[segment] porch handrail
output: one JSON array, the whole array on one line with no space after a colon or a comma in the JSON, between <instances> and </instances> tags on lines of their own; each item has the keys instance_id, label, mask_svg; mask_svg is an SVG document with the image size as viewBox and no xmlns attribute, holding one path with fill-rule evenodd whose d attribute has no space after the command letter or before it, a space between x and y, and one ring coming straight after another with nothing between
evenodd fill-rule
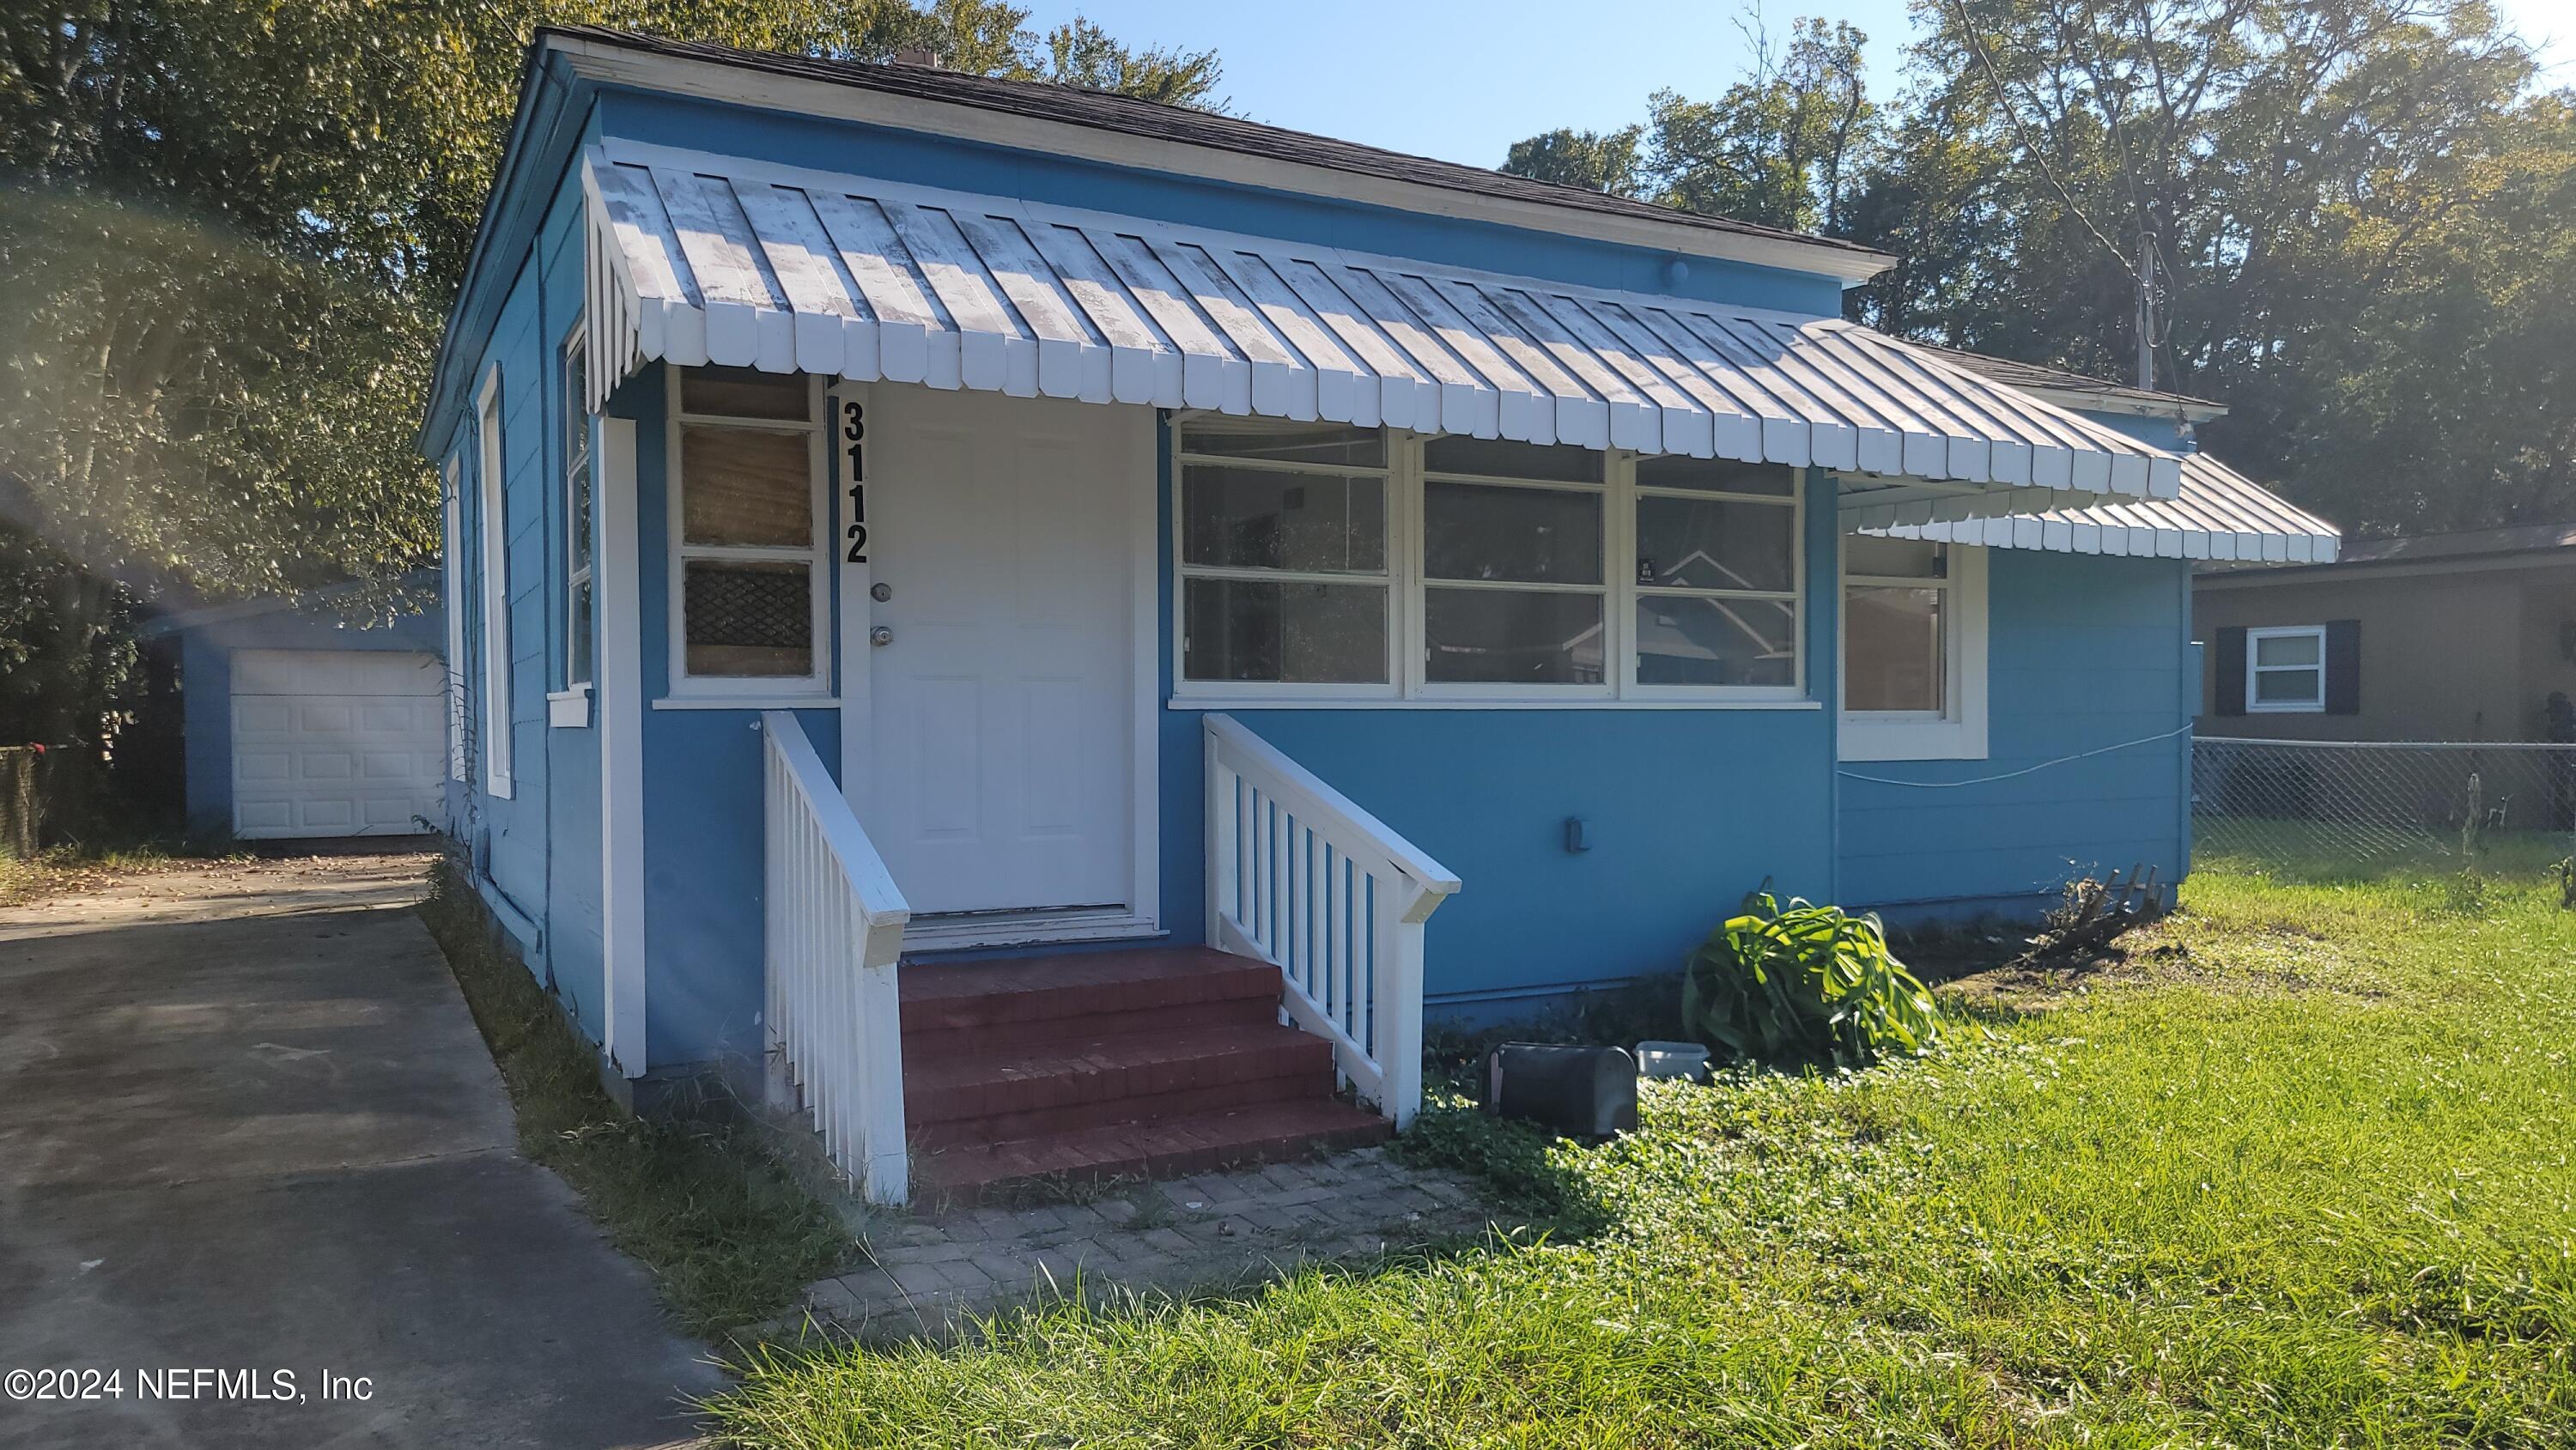
<instances>
[{"instance_id":1,"label":"porch handrail","mask_svg":"<svg viewBox=\"0 0 2576 1450\"><path fill-rule=\"evenodd\" d=\"M880 857L791 712L763 711L765 843L764 884L766 1019L769 1043L798 1091L830 1158L869 1201L900 1205L909 1197L897 961L911 910Z\"/></svg>"},{"instance_id":2,"label":"porch handrail","mask_svg":"<svg viewBox=\"0 0 2576 1450\"><path fill-rule=\"evenodd\" d=\"M1421 1104L1424 922L1462 882L1429 855L1230 716L1211 712L1203 717L1207 776L1208 929L1211 946L1270 961L1283 971L1286 1010L1300 1026L1333 1042L1338 1072L1399 1127L1409 1124Z\"/></svg>"}]
</instances>

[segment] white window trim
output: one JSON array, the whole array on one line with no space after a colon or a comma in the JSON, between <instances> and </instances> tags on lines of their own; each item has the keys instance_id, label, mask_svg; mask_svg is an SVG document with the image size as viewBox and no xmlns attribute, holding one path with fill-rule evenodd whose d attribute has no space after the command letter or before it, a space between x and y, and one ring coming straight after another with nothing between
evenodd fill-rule
<instances>
[{"instance_id":1,"label":"white window trim","mask_svg":"<svg viewBox=\"0 0 2576 1450\"><path fill-rule=\"evenodd\" d=\"M834 650L831 623L831 579L840 550L831 524L837 510L828 482L827 431L823 424L824 378L805 374L809 405L804 422L682 413L681 366L666 364L666 492L668 604L668 692L653 707L672 708L702 702L711 707L825 708L830 704ZM799 550L777 548L688 545L685 541L681 427L690 423L753 430L805 433L809 440L809 485L814 547L800 555L808 560L813 669L805 676L706 676L689 674L686 667L685 564L690 559L790 562L800 557Z\"/></svg>"},{"instance_id":2,"label":"white window trim","mask_svg":"<svg viewBox=\"0 0 2576 1450\"><path fill-rule=\"evenodd\" d=\"M566 448L559 481L565 505L564 594L559 606L562 629L562 689L549 694L550 703L577 692L587 695L592 679L572 675L580 620L575 602L583 585L592 587L592 644L589 676L596 676L596 497L598 476L596 422L574 381L573 361L578 355L586 366L586 323L578 320L563 340L558 351L558 392L563 410L561 436ZM572 441L578 436L581 441L580 465L591 474L592 517L586 521L578 516ZM576 721L566 709L550 709L550 725L587 727L590 719L586 705ZM593 561L577 564L576 536L586 528L591 536Z\"/></svg>"},{"instance_id":3,"label":"white window trim","mask_svg":"<svg viewBox=\"0 0 2576 1450\"><path fill-rule=\"evenodd\" d=\"M510 640L507 519L500 402L501 373L497 364L488 370L477 403L479 520L484 636L483 756L486 794L499 800L514 796L511 724L512 661Z\"/></svg>"},{"instance_id":4,"label":"white window trim","mask_svg":"<svg viewBox=\"0 0 2576 1450\"><path fill-rule=\"evenodd\" d=\"M2327 629L2322 625L2248 628L2246 638L2245 675L2245 707L2247 714L2324 714L2328 692ZM2260 701L2257 686L2261 673L2313 673L2317 683L2317 695L2313 701ZM2260 666L2260 641L2280 638L2310 638L2316 642L2317 656L2315 665Z\"/></svg>"},{"instance_id":5,"label":"white window trim","mask_svg":"<svg viewBox=\"0 0 2576 1450\"><path fill-rule=\"evenodd\" d=\"M461 452L451 452L443 471L442 597L445 617L448 769L449 779L461 783L468 781L466 751L467 701L465 667L465 640L463 516Z\"/></svg>"},{"instance_id":6,"label":"white window trim","mask_svg":"<svg viewBox=\"0 0 2576 1450\"><path fill-rule=\"evenodd\" d=\"M1481 475L1426 469L1423 448L1433 435L1384 428L1385 469L1327 464L1306 465L1183 452L1180 441L1187 429L1262 432L1278 425L1181 415L1169 422L1172 444L1165 485L1172 507L1171 568L1174 587L1171 657L1173 709L1346 708L1523 709L1536 708L1818 708L1807 692L1806 505L1804 480L1795 470L1786 496L1637 486L1633 451L1607 449L1603 480L1598 482ZM1388 588L1389 682L1350 684L1191 680L1186 674L1186 580L1205 577L1378 586ZM1382 575L1327 574L1204 566L1186 563L1181 473L1189 463L1319 474L1383 476L1386 486L1388 571ZM1602 499L1604 514L1603 582L1599 586L1427 580L1423 566L1425 483L1433 481L1591 493ZM1444 683L1427 680L1426 591L1446 587L1582 593L1603 598L1605 681L1597 685ZM1796 603L1795 682L1787 686L1676 686L1634 684L1637 659L1631 619L1641 593L1780 600ZM1639 589L1633 577L1635 517L1640 494L1777 507L1791 512L1792 588L1787 592Z\"/></svg>"},{"instance_id":7,"label":"white window trim","mask_svg":"<svg viewBox=\"0 0 2576 1450\"><path fill-rule=\"evenodd\" d=\"M1947 576L1942 580L1856 575L1842 569L1837 604L1837 690L1844 691L1848 682L1843 653L1848 626L1848 591L1853 584L1939 589L1945 592L1949 627L1945 633L1945 704L1940 712L1842 710L1838 734L1841 761L1985 760L1990 750L1988 719L1989 669L1988 548L1949 545Z\"/></svg>"}]
</instances>

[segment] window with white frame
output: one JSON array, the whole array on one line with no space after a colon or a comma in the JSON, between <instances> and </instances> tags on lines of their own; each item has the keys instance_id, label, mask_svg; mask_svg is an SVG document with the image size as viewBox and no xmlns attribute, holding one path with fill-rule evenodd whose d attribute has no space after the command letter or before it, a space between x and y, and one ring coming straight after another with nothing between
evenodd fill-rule
<instances>
[{"instance_id":1,"label":"window with white frame","mask_svg":"<svg viewBox=\"0 0 2576 1450\"><path fill-rule=\"evenodd\" d=\"M2253 628L2247 631L2245 708L2252 713L2323 713L2326 703L2326 628L2319 626Z\"/></svg>"},{"instance_id":2,"label":"window with white frame","mask_svg":"<svg viewBox=\"0 0 2576 1450\"><path fill-rule=\"evenodd\" d=\"M1659 455L1635 460L1634 685L1646 689L1703 688L1793 689L1802 679L1800 514L1794 473L1784 467Z\"/></svg>"},{"instance_id":3,"label":"window with white frame","mask_svg":"<svg viewBox=\"0 0 2576 1450\"><path fill-rule=\"evenodd\" d=\"M1379 432L1322 427L1300 430L1189 428L1181 437L1178 543L1182 606L1181 673L1185 680L1229 684L1286 684L1348 692L1392 684L1389 480L1386 439Z\"/></svg>"},{"instance_id":4,"label":"window with white frame","mask_svg":"<svg viewBox=\"0 0 2576 1450\"><path fill-rule=\"evenodd\" d=\"M1841 683L1843 718L1842 755L1847 759L1985 758L1986 551L1935 542L1849 535L1842 540Z\"/></svg>"},{"instance_id":5,"label":"window with white frame","mask_svg":"<svg viewBox=\"0 0 2576 1450\"><path fill-rule=\"evenodd\" d=\"M1680 700L1796 703L1802 686L1800 503L1792 469L1388 431L1211 420L1184 422L1176 440L1180 696L1493 702Z\"/></svg>"},{"instance_id":6,"label":"window with white frame","mask_svg":"<svg viewBox=\"0 0 2576 1450\"><path fill-rule=\"evenodd\" d=\"M565 689L589 686L593 672L593 468L590 419L587 401L586 348L583 334L578 328L563 346L562 365L564 491L566 504Z\"/></svg>"},{"instance_id":7,"label":"window with white frame","mask_svg":"<svg viewBox=\"0 0 2576 1450\"><path fill-rule=\"evenodd\" d=\"M477 407L479 507L477 525L480 541L484 666L483 754L486 793L499 799L512 797L511 674L508 562L508 536L501 408L501 376L497 366L487 376Z\"/></svg>"},{"instance_id":8,"label":"window with white frame","mask_svg":"<svg viewBox=\"0 0 2576 1450\"><path fill-rule=\"evenodd\" d=\"M673 693L707 696L818 695L828 690L828 533L819 478L823 466L818 377L772 375L744 368L672 369L671 481Z\"/></svg>"}]
</instances>

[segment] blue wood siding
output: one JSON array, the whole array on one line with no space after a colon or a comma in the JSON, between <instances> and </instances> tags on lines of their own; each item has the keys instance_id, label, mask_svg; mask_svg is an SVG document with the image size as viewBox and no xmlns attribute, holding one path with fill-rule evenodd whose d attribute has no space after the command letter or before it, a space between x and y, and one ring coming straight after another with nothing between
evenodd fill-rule
<instances>
[{"instance_id":1,"label":"blue wood siding","mask_svg":"<svg viewBox=\"0 0 2576 1450\"><path fill-rule=\"evenodd\" d=\"M1989 575L1990 758L1980 761L1855 763L1847 768L1840 793L1841 893L1854 906L1943 904L1945 915L1991 908L2027 914L2073 875L2147 864L2176 880L2186 864L2187 735L2055 765L2007 780L1948 788L1906 788L1850 778L1861 775L1920 782L1973 781L2188 726L2188 566L2180 560L2138 560L1995 549Z\"/></svg>"}]
</instances>

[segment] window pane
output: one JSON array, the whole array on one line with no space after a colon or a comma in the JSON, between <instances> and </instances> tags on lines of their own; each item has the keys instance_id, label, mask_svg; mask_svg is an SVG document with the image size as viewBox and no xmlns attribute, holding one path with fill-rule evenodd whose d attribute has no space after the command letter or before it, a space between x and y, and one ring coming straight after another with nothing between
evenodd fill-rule
<instances>
[{"instance_id":1,"label":"window pane","mask_svg":"<svg viewBox=\"0 0 2576 1450\"><path fill-rule=\"evenodd\" d=\"M1452 435L1430 439L1425 446L1425 467L1427 471L1552 481L1597 482L1603 481L1606 453L1574 446L1547 446L1502 440L1488 440Z\"/></svg>"},{"instance_id":2,"label":"window pane","mask_svg":"<svg viewBox=\"0 0 2576 1450\"><path fill-rule=\"evenodd\" d=\"M1386 683L1388 677L1387 590L1383 585L1337 585L1194 578L1185 581L1183 671L1189 680L1321 683Z\"/></svg>"},{"instance_id":3,"label":"window pane","mask_svg":"<svg viewBox=\"0 0 2576 1450\"><path fill-rule=\"evenodd\" d=\"M1424 485L1425 575L1437 579L1597 584L1603 581L1603 501L1598 493L1432 482Z\"/></svg>"},{"instance_id":4,"label":"window pane","mask_svg":"<svg viewBox=\"0 0 2576 1450\"><path fill-rule=\"evenodd\" d=\"M1184 470L1184 559L1191 564L1336 573L1384 573L1386 566L1385 482L1373 477L1285 472L1193 465Z\"/></svg>"},{"instance_id":5,"label":"window pane","mask_svg":"<svg viewBox=\"0 0 2576 1450\"><path fill-rule=\"evenodd\" d=\"M1430 681L1520 684L1596 684L1604 680L1603 601L1598 594L1436 589L1425 591L1426 676Z\"/></svg>"},{"instance_id":6,"label":"window pane","mask_svg":"<svg viewBox=\"0 0 2576 1450\"><path fill-rule=\"evenodd\" d=\"M1777 464L1750 464L1724 459L1697 459L1679 455L1653 455L1638 459L1636 478L1642 487L1702 490L1787 497L1794 493L1795 477L1793 470Z\"/></svg>"},{"instance_id":7,"label":"window pane","mask_svg":"<svg viewBox=\"0 0 2576 1450\"><path fill-rule=\"evenodd\" d=\"M1946 707L1945 654L1943 644L1944 616L1942 591L1934 589L1856 587L1845 591L1845 708L1855 711L1905 711L1942 712Z\"/></svg>"},{"instance_id":8,"label":"window pane","mask_svg":"<svg viewBox=\"0 0 2576 1450\"><path fill-rule=\"evenodd\" d=\"M1843 541L1845 572L1852 575L1909 578L1937 579L1946 577L1946 546L1933 542L1848 535Z\"/></svg>"},{"instance_id":9,"label":"window pane","mask_svg":"<svg viewBox=\"0 0 2576 1450\"><path fill-rule=\"evenodd\" d=\"M1385 466L1384 435L1379 431L1322 426L1307 428L1251 432L1208 430L1184 430L1180 444L1181 452L1239 458L1374 468Z\"/></svg>"},{"instance_id":10,"label":"window pane","mask_svg":"<svg viewBox=\"0 0 2576 1450\"><path fill-rule=\"evenodd\" d=\"M1789 592L1794 586L1795 510L1786 507L1644 495L1638 499L1637 583L1670 587Z\"/></svg>"},{"instance_id":11,"label":"window pane","mask_svg":"<svg viewBox=\"0 0 2576 1450\"><path fill-rule=\"evenodd\" d=\"M591 562L593 517L592 470L586 459L573 470L569 486L569 518L567 522L570 540L571 569L576 572L588 568Z\"/></svg>"},{"instance_id":12,"label":"window pane","mask_svg":"<svg viewBox=\"0 0 2576 1450\"><path fill-rule=\"evenodd\" d=\"M807 434L714 427L687 427L682 430L682 481L685 542L689 544L809 548L813 543L813 504L809 439Z\"/></svg>"},{"instance_id":13,"label":"window pane","mask_svg":"<svg viewBox=\"0 0 2576 1450\"><path fill-rule=\"evenodd\" d=\"M1649 596L1636 601L1637 683L1642 685L1789 686L1796 684L1796 605L1785 601Z\"/></svg>"},{"instance_id":14,"label":"window pane","mask_svg":"<svg viewBox=\"0 0 2576 1450\"><path fill-rule=\"evenodd\" d=\"M806 676L812 674L812 601L808 563L690 560L685 563L684 619L686 631L685 665L689 674L717 676Z\"/></svg>"},{"instance_id":15,"label":"window pane","mask_svg":"<svg viewBox=\"0 0 2576 1450\"><path fill-rule=\"evenodd\" d=\"M2313 633L2259 638L2255 640L2256 662L2263 666L2314 666L2320 663L2320 641Z\"/></svg>"},{"instance_id":16,"label":"window pane","mask_svg":"<svg viewBox=\"0 0 2576 1450\"><path fill-rule=\"evenodd\" d=\"M589 425L586 374L586 348L577 343L565 351L565 413L567 458L583 457L588 453Z\"/></svg>"},{"instance_id":17,"label":"window pane","mask_svg":"<svg viewBox=\"0 0 2576 1450\"><path fill-rule=\"evenodd\" d=\"M810 419L808 385L805 376L767 373L748 368L704 367L684 370L681 383L681 406L683 413L802 421Z\"/></svg>"},{"instance_id":18,"label":"window pane","mask_svg":"<svg viewBox=\"0 0 2576 1450\"><path fill-rule=\"evenodd\" d=\"M592 583L587 577L574 580L571 589L570 636L568 643L568 661L567 684L575 685L588 682L592 677Z\"/></svg>"},{"instance_id":19,"label":"window pane","mask_svg":"<svg viewBox=\"0 0 2576 1450\"><path fill-rule=\"evenodd\" d=\"M2255 699L2266 703L2306 703L2319 701L2321 697L2321 671L2311 669L2267 670L2258 672L2255 678Z\"/></svg>"}]
</instances>

